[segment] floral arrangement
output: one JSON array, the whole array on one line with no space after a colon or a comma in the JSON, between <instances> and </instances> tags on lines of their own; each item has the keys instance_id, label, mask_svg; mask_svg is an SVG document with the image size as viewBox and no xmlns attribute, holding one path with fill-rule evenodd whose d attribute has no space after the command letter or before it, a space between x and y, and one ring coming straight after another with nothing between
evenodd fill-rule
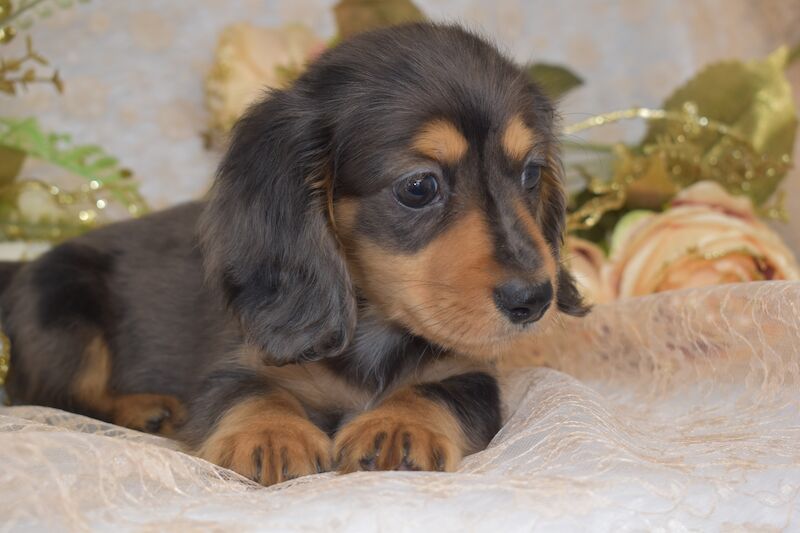
<instances>
[{"instance_id":1,"label":"floral arrangement","mask_svg":"<svg viewBox=\"0 0 800 533\"><path fill-rule=\"evenodd\" d=\"M131 172L119 165L119 161L105 152L100 146L74 143L69 135L44 131L35 118L0 117L0 241L13 241L0 244L0 255L5 259L29 258L47 248L42 243L58 241L79 234L105 222L127 216L136 216L148 210ZM57 69L50 69L47 59L35 50L30 36L25 36L22 54L4 54L6 46L20 41L19 31L29 29L36 19L50 16L55 9L70 9L75 2L71 0L0 0L0 88L0 92L12 97L34 84L50 84L59 94L67 90ZM56 168L59 175L57 183L37 178L34 174L44 167Z\"/></svg>"},{"instance_id":2,"label":"floral arrangement","mask_svg":"<svg viewBox=\"0 0 800 533\"><path fill-rule=\"evenodd\" d=\"M800 45L791 50L784 46L762 61L713 63L671 94L658 110L637 107L601 114L563 128L564 161L570 200L565 254L587 299L597 303L662 291L721 283L771 279L800 279L800 269L790 250L762 219L786 220L783 197L778 187L792 165L792 152L798 121L791 89L783 71L800 56ZM327 45L310 30L298 25L274 29L236 23L220 35L213 67L206 81L208 107L212 115L212 138L220 140L245 109L266 87L285 88ZM424 19L423 13L408 0L341 0L334 8L339 33L332 41L379 26ZM646 132L638 144L618 142L603 144L576 140L579 134L621 120L646 120ZM526 68L531 78L556 99L584 82L565 67L535 63Z\"/></svg>"},{"instance_id":3,"label":"floral arrangement","mask_svg":"<svg viewBox=\"0 0 800 533\"><path fill-rule=\"evenodd\" d=\"M566 168L572 187L572 202L568 223L567 256L587 298L597 303L669 290L733 282L800 279L800 269L792 253L760 218L786 221L783 193L777 189L792 165L792 152L798 121L790 87L783 71L800 56L800 45L791 50L783 46L764 60L748 62L728 61L710 65L674 92L660 109L633 108L596 116L564 129L567 136L619 120L645 119L649 126L639 145L577 143L567 139ZM598 156L586 160L587 151Z\"/></svg>"}]
</instances>

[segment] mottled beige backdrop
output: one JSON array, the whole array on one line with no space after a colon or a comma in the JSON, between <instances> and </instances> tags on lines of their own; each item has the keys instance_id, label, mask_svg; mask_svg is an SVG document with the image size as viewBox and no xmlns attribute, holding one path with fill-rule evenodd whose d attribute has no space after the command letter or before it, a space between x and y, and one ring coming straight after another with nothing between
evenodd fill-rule
<instances>
[{"instance_id":1,"label":"mottled beige backdrop","mask_svg":"<svg viewBox=\"0 0 800 533\"><path fill-rule=\"evenodd\" d=\"M31 30L38 49L60 69L66 82L66 95L59 96L49 87L33 87L21 97L0 96L0 115L39 115L47 128L72 133L77 141L102 144L136 172L143 184L143 193L155 208L200 196L207 187L219 154L205 150L201 136L208 120L203 103L203 81L220 28L243 19L258 25L275 26L300 20L325 38L334 34L331 0L136 0L93 0L36 23ZM676 86L707 62L725 58L758 58L784 43L800 43L800 0L563 0L559 2L512 0L417 0L418 5L434 20L458 21L484 32L520 61L539 60L568 64L588 82L585 86L567 97L561 106L566 124L592 114L633 105L656 106ZM796 170L787 181L793 223L780 229L795 250L800 252L800 174ZM800 100L800 63L789 72ZM607 135L618 136L623 130L608 128Z\"/></svg>"}]
</instances>

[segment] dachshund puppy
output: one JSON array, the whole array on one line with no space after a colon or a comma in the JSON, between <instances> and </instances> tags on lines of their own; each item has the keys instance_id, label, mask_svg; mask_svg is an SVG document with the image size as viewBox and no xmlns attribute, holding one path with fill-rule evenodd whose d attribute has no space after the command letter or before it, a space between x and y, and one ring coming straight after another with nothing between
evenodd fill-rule
<instances>
[{"instance_id":1,"label":"dachshund puppy","mask_svg":"<svg viewBox=\"0 0 800 533\"><path fill-rule=\"evenodd\" d=\"M13 354L7 390L12 401L67 409L137 429L174 436L200 456L266 485L336 467L339 471L409 469L452 471L463 456L484 449L501 425L501 405L492 362L559 312L580 316L587 311L559 257L566 210L552 104L521 70L484 40L457 27L417 24L363 34L324 53L289 89L271 92L238 122L208 199L103 228L59 245L35 261L15 268L0 303Z\"/></svg>"}]
</instances>

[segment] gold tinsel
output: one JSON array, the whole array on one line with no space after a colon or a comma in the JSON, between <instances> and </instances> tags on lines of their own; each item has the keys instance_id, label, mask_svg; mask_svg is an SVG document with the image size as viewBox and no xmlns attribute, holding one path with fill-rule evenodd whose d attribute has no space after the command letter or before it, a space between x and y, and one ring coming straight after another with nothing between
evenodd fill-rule
<instances>
[{"instance_id":1,"label":"gold tinsel","mask_svg":"<svg viewBox=\"0 0 800 533\"><path fill-rule=\"evenodd\" d=\"M0 200L18 198L25 192L40 192L50 198L53 208L49 217L32 218L12 203L10 211L0 218L0 237L6 240L51 241L58 241L81 234L112 218L103 214L120 201L114 199L107 186L98 180L93 180L77 189L66 189L32 177L0 187ZM138 216L146 212L147 208L144 202L135 190L126 191L126 199L121 203L128 216Z\"/></svg>"},{"instance_id":2,"label":"gold tinsel","mask_svg":"<svg viewBox=\"0 0 800 533\"><path fill-rule=\"evenodd\" d=\"M586 188L596 196L571 212L568 221L568 230L587 229L593 227L606 212L624 207L631 197L638 195L637 207L657 207L649 204L665 201L680 189L698 181L711 180L723 184L730 192L750 196L762 185L757 179L784 175L791 166L791 160L788 153L776 159L757 153L751 142L726 125L703 116L698 116L694 106L687 102L683 112L668 111L663 109L633 108L598 115L566 128L563 132L569 136L591 128L631 119L666 120L680 125L682 133L672 137L662 138L637 150L620 143L610 147L615 159L613 176L608 181L584 171L580 166L576 168L586 182ZM694 139L707 132L715 133L728 147L717 157L704 160ZM785 218L785 213L774 207L765 212L774 218ZM643 197L647 195L655 196L655 201Z\"/></svg>"},{"instance_id":3,"label":"gold tinsel","mask_svg":"<svg viewBox=\"0 0 800 533\"><path fill-rule=\"evenodd\" d=\"M590 229L597 225L606 213L625 209L660 209L680 190L698 181L710 180L721 184L731 193L750 197L762 215L778 219L786 219L782 193L775 194L777 187L792 165L791 152L797 126L796 113L790 87L784 73L785 68L797 54L784 46L762 61L742 62L730 61L711 65L673 93L661 109L635 107L598 115L565 128L567 150L603 152L610 168L603 172L584 163L567 164L568 174L585 182L583 201L572 209L568 219L568 230L573 231ZM589 129L630 119L642 119L648 122L648 131L641 143L634 146L618 143L610 145L591 145L569 141L570 137ZM775 198L774 205L765 205L770 196Z\"/></svg>"}]
</instances>

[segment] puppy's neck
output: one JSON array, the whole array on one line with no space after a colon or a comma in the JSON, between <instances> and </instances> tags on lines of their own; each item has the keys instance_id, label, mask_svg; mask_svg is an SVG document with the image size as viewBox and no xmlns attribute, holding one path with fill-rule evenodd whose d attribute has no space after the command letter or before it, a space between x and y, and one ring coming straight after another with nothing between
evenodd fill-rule
<instances>
[{"instance_id":1,"label":"puppy's neck","mask_svg":"<svg viewBox=\"0 0 800 533\"><path fill-rule=\"evenodd\" d=\"M327 361L330 367L354 384L378 392L385 390L398 380L420 370L434 360L447 357L447 352L423 339L410 333L399 325L386 320L383 315L367 302L362 301L359 310L357 328L351 344L343 354Z\"/></svg>"}]
</instances>

